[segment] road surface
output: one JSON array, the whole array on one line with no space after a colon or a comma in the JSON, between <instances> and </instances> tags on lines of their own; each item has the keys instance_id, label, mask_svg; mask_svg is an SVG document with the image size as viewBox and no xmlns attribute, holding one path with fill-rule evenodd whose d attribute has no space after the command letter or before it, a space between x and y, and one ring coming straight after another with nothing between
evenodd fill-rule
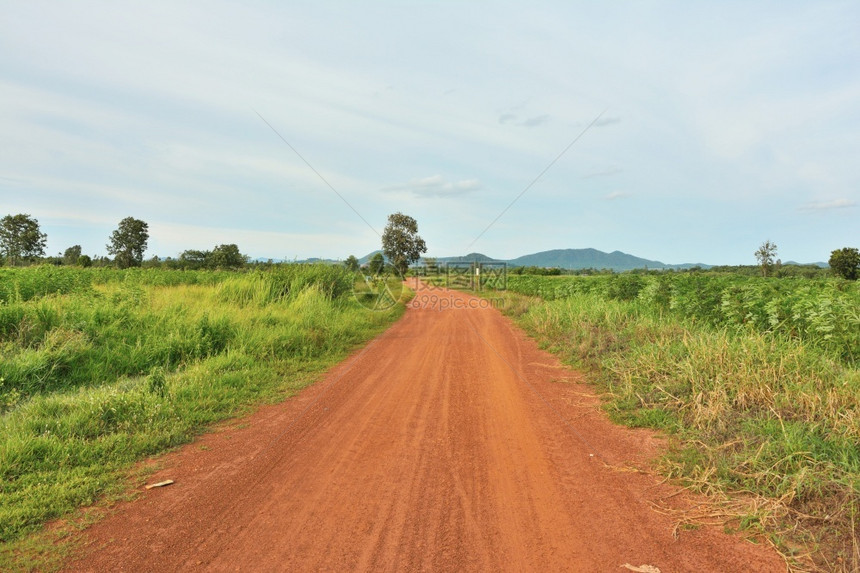
<instances>
[{"instance_id":1,"label":"road surface","mask_svg":"<svg viewBox=\"0 0 860 573\"><path fill-rule=\"evenodd\" d=\"M649 432L610 425L591 387L541 349L496 310L465 294L439 290L419 293L415 303L436 303L410 309L400 321L298 396L225 426L161 460L164 466L148 482L173 479L174 485L145 491L84 532L84 551L66 565L69 571L622 571L646 565L663 571L786 571L783 561L770 549L708 527L673 535L675 521L654 507L696 504L696 498L660 482L647 467L663 444Z\"/></svg>"}]
</instances>

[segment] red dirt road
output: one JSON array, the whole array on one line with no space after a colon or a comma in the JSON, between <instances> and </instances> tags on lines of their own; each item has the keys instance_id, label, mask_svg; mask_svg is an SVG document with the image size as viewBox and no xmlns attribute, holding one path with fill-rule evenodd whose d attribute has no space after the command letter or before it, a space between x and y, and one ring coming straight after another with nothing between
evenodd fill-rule
<instances>
[{"instance_id":1,"label":"red dirt road","mask_svg":"<svg viewBox=\"0 0 860 573\"><path fill-rule=\"evenodd\" d=\"M264 407L255 414L163 458L164 468L149 480L174 479L173 486L149 490L85 532L85 550L67 569L77 571L624 571L623 564L653 566L662 571L786 571L783 561L773 551L707 527L673 536L674 520L654 510L652 503L690 504L697 501L644 471L661 445L650 433L610 425L591 389L494 310L474 308L482 303L461 293L435 290L436 308L411 308L399 322L306 391L280 405ZM439 311L439 302L460 308Z\"/></svg>"}]
</instances>

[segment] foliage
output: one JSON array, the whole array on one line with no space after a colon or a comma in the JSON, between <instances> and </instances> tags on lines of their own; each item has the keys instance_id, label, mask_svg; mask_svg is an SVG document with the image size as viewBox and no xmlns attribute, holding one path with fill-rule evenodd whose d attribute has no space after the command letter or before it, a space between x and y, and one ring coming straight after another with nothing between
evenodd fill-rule
<instances>
[{"instance_id":1,"label":"foliage","mask_svg":"<svg viewBox=\"0 0 860 573\"><path fill-rule=\"evenodd\" d=\"M63 255L63 264L68 266L72 266L77 264L82 255L82 249L80 245L75 245L66 249Z\"/></svg>"},{"instance_id":2,"label":"foliage","mask_svg":"<svg viewBox=\"0 0 860 573\"><path fill-rule=\"evenodd\" d=\"M195 270L205 268L209 251L191 250L185 250L180 254L179 261L179 266L184 269L190 269Z\"/></svg>"},{"instance_id":3,"label":"foliage","mask_svg":"<svg viewBox=\"0 0 860 573\"><path fill-rule=\"evenodd\" d=\"M32 259L44 255L47 235L41 232L38 221L26 214L19 214L15 215L8 215L0 219L0 251L13 266L21 260Z\"/></svg>"},{"instance_id":4,"label":"foliage","mask_svg":"<svg viewBox=\"0 0 860 573\"><path fill-rule=\"evenodd\" d=\"M360 268L360 264L358 259L354 255L350 255L343 263L350 272L357 272Z\"/></svg>"},{"instance_id":5,"label":"foliage","mask_svg":"<svg viewBox=\"0 0 860 573\"><path fill-rule=\"evenodd\" d=\"M761 268L762 276L767 277L770 273L772 267L774 266L777 252L777 245L769 240L766 240L754 254Z\"/></svg>"},{"instance_id":6,"label":"foliage","mask_svg":"<svg viewBox=\"0 0 860 573\"><path fill-rule=\"evenodd\" d=\"M823 279L815 280L791 278L775 279L703 273L667 273L643 275L626 274L585 277L546 277L509 275L507 286L509 290L550 300L564 299L584 294L593 294L607 300L635 300L654 313L671 315L677 319L699 323L714 327L757 332L802 341L845 363L860 362L860 288L855 284Z\"/></svg>"},{"instance_id":7,"label":"foliage","mask_svg":"<svg viewBox=\"0 0 860 573\"><path fill-rule=\"evenodd\" d=\"M832 251L829 261L829 265L835 274L847 280L857 280L860 269L860 251L856 248L850 248L846 247Z\"/></svg>"},{"instance_id":8,"label":"foliage","mask_svg":"<svg viewBox=\"0 0 860 573\"><path fill-rule=\"evenodd\" d=\"M384 253L400 276L405 277L409 265L417 261L423 253L427 252L425 241L417 234L418 228L416 220L409 216L398 212L390 215L382 236L382 245Z\"/></svg>"},{"instance_id":9,"label":"foliage","mask_svg":"<svg viewBox=\"0 0 860 573\"><path fill-rule=\"evenodd\" d=\"M119 224L118 228L112 233L109 243L106 247L108 253L114 255L117 266L121 269L140 266L146 249L149 236L148 231L148 224L141 220L126 216Z\"/></svg>"},{"instance_id":10,"label":"foliage","mask_svg":"<svg viewBox=\"0 0 860 573\"><path fill-rule=\"evenodd\" d=\"M821 266L814 264L789 264L781 263L774 270L773 276L784 278L788 277L805 278L825 278L828 274L828 270ZM756 265L718 265L707 269L707 273L716 273L749 276L761 276L761 267ZM702 268L697 270L701 272Z\"/></svg>"},{"instance_id":11,"label":"foliage","mask_svg":"<svg viewBox=\"0 0 860 573\"><path fill-rule=\"evenodd\" d=\"M239 247L235 244L223 244L217 246L211 251L187 250L181 253L176 267L186 269L239 269L245 266L248 261L248 256L241 254Z\"/></svg>"},{"instance_id":12,"label":"foliage","mask_svg":"<svg viewBox=\"0 0 860 573\"><path fill-rule=\"evenodd\" d=\"M0 541L8 542L81 505L90 504L120 479L133 461L185 442L212 423L261 400L276 400L310 383L323 370L399 316L402 305L385 312L368 313L344 293L350 292L352 275L343 267L320 265L278 265L271 272L183 271L140 269L41 267L0 269L0 479Z\"/></svg>"},{"instance_id":13,"label":"foliage","mask_svg":"<svg viewBox=\"0 0 860 573\"><path fill-rule=\"evenodd\" d=\"M371 276L377 276L382 273L383 269L385 265L385 261L384 256L380 253L375 253L368 263L368 270Z\"/></svg>"},{"instance_id":14,"label":"foliage","mask_svg":"<svg viewBox=\"0 0 860 573\"><path fill-rule=\"evenodd\" d=\"M237 244L223 244L215 247L208 258L208 264L210 268L231 269L237 269L243 267L247 261L247 257L241 254Z\"/></svg>"},{"instance_id":15,"label":"foliage","mask_svg":"<svg viewBox=\"0 0 860 573\"><path fill-rule=\"evenodd\" d=\"M52 295L90 292L93 279L92 273L74 269L63 269L46 265L25 268L8 268L0 269L0 313L8 312L15 304ZM2 336L3 323L0 323L0 336Z\"/></svg>"},{"instance_id":16,"label":"foliage","mask_svg":"<svg viewBox=\"0 0 860 573\"><path fill-rule=\"evenodd\" d=\"M313 285L323 297L331 301L352 290L353 283L352 276L344 267L321 264L286 264L267 271L256 271L240 276L235 276L222 282L218 290L219 300L241 305L255 305L262 306L286 300Z\"/></svg>"}]
</instances>

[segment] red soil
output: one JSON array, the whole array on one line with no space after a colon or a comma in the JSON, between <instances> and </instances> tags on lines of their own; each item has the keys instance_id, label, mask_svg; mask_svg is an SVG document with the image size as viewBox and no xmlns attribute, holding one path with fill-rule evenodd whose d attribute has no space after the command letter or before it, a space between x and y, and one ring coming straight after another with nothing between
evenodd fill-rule
<instances>
[{"instance_id":1,"label":"red soil","mask_svg":"<svg viewBox=\"0 0 860 573\"><path fill-rule=\"evenodd\" d=\"M172 486L149 490L85 532L85 548L66 568L76 571L545 571L625 571L624 564L656 566L661 571L786 571L784 561L770 549L708 527L673 535L674 522L651 504L689 505L701 500L660 482L647 467L662 445L650 432L617 427L607 420L592 389L498 313L464 294L437 290L434 308L411 308L399 322L301 394L281 404L264 407L251 416L162 458L163 466L149 481L176 480ZM462 308L439 310L440 300Z\"/></svg>"}]
</instances>

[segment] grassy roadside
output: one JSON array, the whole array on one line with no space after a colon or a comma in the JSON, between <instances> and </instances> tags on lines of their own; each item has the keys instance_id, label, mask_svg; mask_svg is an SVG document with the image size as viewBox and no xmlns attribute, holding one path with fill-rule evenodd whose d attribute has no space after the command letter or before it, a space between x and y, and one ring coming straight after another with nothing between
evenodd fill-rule
<instances>
[{"instance_id":1,"label":"grassy roadside","mask_svg":"<svg viewBox=\"0 0 860 573\"><path fill-rule=\"evenodd\" d=\"M370 312L351 299L351 276L341 271L315 267L297 268L279 272L239 274L157 272L83 276L86 271L71 269L52 278L67 286L51 289L25 272L16 277L5 276L7 297L0 305L0 535L0 571L33 568L32 557L49 547L40 569L59 551L51 539L32 535L47 522L127 488L129 473L135 461L185 443L215 422L249 411L256 404L281 400L313 382L327 368L346 357L349 352L382 331L403 313L403 304L384 312ZM39 285L43 292L23 296L30 283ZM13 278L23 278L22 285L12 285Z\"/></svg>"},{"instance_id":2,"label":"grassy roadside","mask_svg":"<svg viewBox=\"0 0 860 573\"><path fill-rule=\"evenodd\" d=\"M655 314L638 301L612 300L582 292L554 302L509 292L491 294L504 297L503 311L512 317L544 347L591 375L590 379L606 392L606 408L614 420L632 426L655 428L672 435L675 446L660 462L660 470L720 502L715 514L727 527L750 529L768 536L796 570L859 571L860 563L860 371L803 342L769 334L715 327ZM678 519L697 520L691 514Z\"/></svg>"}]
</instances>

